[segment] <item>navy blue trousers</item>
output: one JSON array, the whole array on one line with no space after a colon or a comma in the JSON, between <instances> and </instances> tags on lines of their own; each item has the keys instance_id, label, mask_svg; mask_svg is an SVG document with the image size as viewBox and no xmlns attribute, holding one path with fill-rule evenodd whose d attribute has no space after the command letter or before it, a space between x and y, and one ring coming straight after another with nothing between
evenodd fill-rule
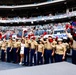
<instances>
[{"instance_id":1,"label":"navy blue trousers","mask_svg":"<svg viewBox=\"0 0 76 75\"><path fill-rule=\"evenodd\" d=\"M34 65L37 65L36 64L36 58L35 49L31 49L30 54L30 66L32 66L33 64L33 57L34 59Z\"/></svg>"},{"instance_id":2,"label":"navy blue trousers","mask_svg":"<svg viewBox=\"0 0 76 75\"><path fill-rule=\"evenodd\" d=\"M11 55L10 54L11 58L11 61L13 61L13 47L12 50L10 53Z\"/></svg>"},{"instance_id":3,"label":"navy blue trousers","mask_svg":"<svg viewBox=\"0 0 76 75\"><path fill-rule=\"evenodd\" d=\"M18 62L18 53L16 52L17 50L17 48L13 48L13 62L16 63Z\"/></svg>"},{"instance_id":4,"label":"navy blue trousers","mask_svg":"<svg viewBox=\"0 0 76 75\"><path fill-rule=\"evenodd\" d=\"M1 50L1 61L5 61L5 54L4 50Z\"/></svg>"},{"instance_id":5,"label":"navy blue trousers","mask_svg":"<svg viewBox=\"0 0 76 75\"><path fill-rule=\"evenodd\" d=\"M46 50L45 55L45 59L47 65L49 62L54 63L53 62L52 51L53 50ZM50 60L51 61L49 61L49 60Z\"/></svg>"},{"instance_id":6,"label":"navy blue trousers","mask_svg":"<svg viewBox=\"0 0 76 75\"><path fill-rule=\"evenodd\" d=\"M55 54L55 62L62 62L63 61L62 57L63 59L63 55Z\"/></svg>"},{"instance_id":7,"label":"navy blue trousers","mask_svg":"<svg viewBox=\"0 0 76 75\"><path fill-rule=\"evenodd\" d=\"M21 48L19 46L18 51L18 62L20 62L20 50Z\"/></svg>"},{"instance_id":8,"label":"navy blue trousers","mask_svg":"<svg viewBox=\"0 0 76 75\"><path fill-rule=\"evenodd\" d=\"M7 50L7 62L11 62L11 52L10 51L11 47L8 47Z\"/></svg>"},{"instance_id":9,"label":"navy blue trousers","mask_svg":"<svg viewBox=\"0 0 76 75\"><path fill-rule=\"evenodd\" d=\"M73 49L72 52L72 63L75 64L76 64L76 50Z\"/></svg>"},{"instance_id":10,"label":"navy blue trousers","mask_svg":"<svg viewBox=\"0 0 76 75\"><path fill-rule=\"evenodd\" d=\"M44 51L44 64L46 64L46 48Z\"/></svg>"},{"instance_id":11,"label":"navy blue trousers","mask_svg":"<svg viewBox=\"0 0 76 75\"><path fill-rule=\"evenodd\" d=\"M39 65L43 64L43 59L42 54L43 53L39 52L37 54L37 63L38 65L41 64Z\"/></svg>"},{"instance_id":12,"label":"navy blue trousers","mask_svg":"<svg viewBox=\"0 0 76 75\"><path fill-rule=\"evenodd\" d=\"M29 65L29 48L26 48L25 46L24 51L24 65Z\"/></svg>"}]
</instances>

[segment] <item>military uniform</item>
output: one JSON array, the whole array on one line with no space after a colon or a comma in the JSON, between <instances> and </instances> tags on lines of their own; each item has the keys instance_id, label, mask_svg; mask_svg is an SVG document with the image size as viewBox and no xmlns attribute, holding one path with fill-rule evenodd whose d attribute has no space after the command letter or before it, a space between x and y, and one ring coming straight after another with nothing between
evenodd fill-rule
<instances>
[{"instance_id":1,"label":"military uniform","mask_svg":"<svg viewBox=\"0 0 76 75\"><path fill-rule=\"evenodd\" d=\"M67 53L69 49L69 44L67 42L62 44L64 45L66 49L65 60L66 62L67 58Z\"/></svg>"},{"instance_id":2,"label":"military uniform","mask_svg":"<svg viewBox=\"0 0 76 75\"><path fill-rule=\"evenodd\" d=\"M34 40L30 42L30 66L32 66L33 60L34 57L34 65L36 65L36 50L37 42Z\"/></svg>"},{"instance_id":3,"label":"military uniform","mask_svg":"<svg viewBox=\"0 0 76 75\"><path fill-rule=\"evenodd\" d=\"M38 44L38 48L37 57L38 58L37 61L38 59L37 63L39 66L39 64L43 64L43 60L44 50L44 45L42 44ZM40 62L41 63L39 63L39 62Z\"/></svg>"},{"instance_id":4,"label":"military uniform","mask_svg":"<svg viewBox=\"0 0 76 75\"><path fill-rule=\"evenodd\" d=\"M12 56L11 58L12 53L11 55L12 49L12 41L9 40L7 43L7 62L11 62L11 61Z\"/></svg>"},{"instance_id":5,"label":"military uniform","mask_svg":"<svg viewBox=\"0 0 76 75\"><path fill-rule=\"evenodd\" d=\"M53 51L52 42L51 44L47 38L46 45L46 54L45 52L46 61L45 59L47 65L49 62L49 58L50 60L50 62L53 63L52 53Z\"/></svg>"},{"instance_id":6,"label":"military uniform","mask_svg":"<svg viewBox=\"0 0 76 75\"><path fill-rule=\"evenodd\" d=\"M18 50L18 62L20 62L20 52L21 46L21 42L20 38L17 42Z\"/></svg>"},{"instance_id":7,"label":"military uniform","mask_svg":"<svg viewBox=\"0 0 76 75\"><path fill-rule=\"evenodd\" d=\"M55 41L54 42L53 40L52 45L54 48L57 44L57 42Z\"/></svg>"},{"instance_id":8,"label":"military uniform","mask_svg":"<svg viewBox=\"0 0 76 75\"><path fill-rule=\"evenodd\" d=\"M57 44L58 43L54 40L53 39L52 45L53 49L53 53L52 58L53 56L53 62L55 62L55 54L54 50L55 52L55 47Z\"/></svg>"},{"instance_id":9,"label":"military uniform","mask_svg":"<svg viewBox=\"0 0 76 75\"><path fill-rule=\"evenodd\" d=\"M16 63L18 62L18 44L15 39L13 42L13 62Z\"/></svg>"},{"instance_id":10,"label":"military uniform","mask_svg":"<svg viewBox=\"0 0 76 75\"><path fill-rule=\"evenodd\" d=\"M44 64L46 64L46 53L47 47L47 43L44 43Z\"/></svg>"},{"instance_id":11,"label":"military uniform","mask_svg":"<svg viewBox=\"0 0 76 75\"><path fill-rule=\"evenodd\" d=\"M66 49L64 45L62 44L59 45L58 43L55 47L56 48L55 53L55 60L56 62L60 62L64 60L65 56L65 54L64 54L66 51ZM63 59L63 57L64 57L64 58Z\"/></svg>"},{"instance_id":12,"label":"military uniform","mask_svg":"<svg viewBox=\"0 0 76 75\"><path fill-rule=\"evenodd\" d=\"M6 47L6 40L4 43L4 40L1 44L1 61L5 61L5 57Z\"/></svg>"},{"instance_id":13,"label":"military uniform","mask_svg":"<svg viewBox=\"0 0 76 75\"><path fill-rule=\"evenodd\" d=\"M25 39L25 43L24 52L24 65L28 66L29 64L29 46L30 40L29 39Z\"/></svg>"}]
</instances>

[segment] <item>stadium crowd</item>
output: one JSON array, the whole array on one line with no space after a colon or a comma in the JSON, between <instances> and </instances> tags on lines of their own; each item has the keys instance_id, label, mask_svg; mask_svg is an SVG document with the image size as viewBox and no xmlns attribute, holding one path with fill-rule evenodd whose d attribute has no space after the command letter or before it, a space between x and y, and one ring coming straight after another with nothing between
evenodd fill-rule
<instances>
[{"instance_id":1,"label":"stadium crowd","mask_svg":"<svg viewBox=\"0 0 76 75\"><path fill-rule=\"evenodd\" d=\"M70 24L65 25L64 23L60 23L53 25L55 26L51 25L39 26L40 25L36 26L22 26L22 28L25 27L25 31L23 28L21 35L21 38L16 37L14 38L13 38L9 36L9 38L7 41L4 37L3 39L1 43L0 42L1 52L1 61L5 62L5 61L9 62L18 63L21 65L31 66L36 65L47 64L51 63L58 62L66 61L67 59L67 54L72 48L72 63L75 64L76 64L76 32L75 34L76 30L76 22L73 22L71 26ZM68 38L67 40L65 37L61 38L53 37L50 35L53 33L47 33L46 30L49 30L48 29L52 31L53 29L57 27L58 25L61 29L62 26L65 27L65 33L67 34ZM44 35L48 35L46 34L50 34L47 38L43 38ZM28 35L30 31L34 34L29 35L31 36ZM36 34L39 35L37 40L36 38ZM16 33L18 32L16 31L18 30L14 29ZM40 35L44 34L43 35L43 36ZM44 32L41 33L42 31ZM46 31L44 31L43 30L45 30Z\"/></svg>"},{"instance_id":2,"label":"stadium crowd","mask_svg":"<svg viewBox=\"0 0 76 75\"><path fill-rule=\"evenodd\" d=\"M44 15L33 17L27 17L29 18L25 17L19 17L21 16L13 17L0 17L0 22L3 23L16 23L23 22L24 23L29 22L34 23L32 22L38 21L36 22L41 21L52 20L59 19L72 17L76 16L76 11L72 11L70 12L70 11L65 13L55 14L56 15L49 14L45 16Z\"/></svg>"},{"instance_id":3,"label":"stadium crowd","mask_svg":"<svg viewBox=\"0 0 76 75\"><path fill-rule=\"evenodd\" d=\"M69 23L60 23L56 24L58 23L54 24L50 23L50 24L37 25L31 26L23 26L25 25L20 26L16 27L18 26L13 26L9 27L11 26L7 26L3 27L5 26L0 26L0 32L4 33L3 34L3 37L6 37L8 39L11 35L15 34L19 37L23 36L22 35L22 31L24 28L25 32L24 35L26 36L32 34L34 34L36 36L41 36L45 34L45 33L50 34L52 34L54 29L58 28L57 27L61 28L65 28L65 25ZM7 35L6 36L6 34L7 34Z\"/></svg>"}]
</instances>

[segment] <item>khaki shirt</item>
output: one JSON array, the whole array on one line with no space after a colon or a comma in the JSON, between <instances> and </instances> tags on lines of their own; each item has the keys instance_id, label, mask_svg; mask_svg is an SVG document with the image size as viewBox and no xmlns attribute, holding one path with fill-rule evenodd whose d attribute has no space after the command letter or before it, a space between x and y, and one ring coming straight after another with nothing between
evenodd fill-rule
<instances>
[{"instance_id":1,"label":"khaki shirt","mask_svg":"<svg viewBox=\"0 0 76 75\"><path fill-rule=\"evenodd\" d=\"M18 48L18 42L15 42L14 40L13 44L13 48Z\"/></svg>"},{"instance_id":2,"label":"khaki shirt","mask_svg":"<svg viewBox=\"0 0 76 75\"><path fill-rule=\"evenodd\" d=\"M58 42L54 41L53 40L52 45L54 49L55 47L57 44L57 43Z\"/></svg>"},{"instance_id":3,"label":"khaki shirt","mask_svg":"<svg viewBox=\"0 0 76 75\"><path fill-rule=\"evenodd\" d=\"M6 50L6 42L2 42L1 47L2 50Z\"/></svg>"},{"instance_id":4,"label":"khaki shirt","mask_svg":"<svg viewBox=\"0 0 76 75\"><path fill-rule=\"evenodd\" d=\"M56 45L55 49L56 47L56 49L55 53L61 55L65 54L64 53L64 51L66 51L66 49L64 45L62 44L60 45Z\"/></svg>"},{"instance_id":5,"label":"khaki shirt","mask_svg":"<svg viewBox=\"0 0 76 75\"><path fill-rule=\"evenodd\" d=\"M44 49L47 49L47 43L44 43Z\"/></svg>"},{"instance_id":6,"label":"khaki shirt","mask_svg":"<svg viewBox=\"0 0 76 75\"><path fill-rule=\"evenodd\" d=\"M28 48L30 43L32 42L29 40L25 40L25 47L27 47Z\"/></svg>"},{"instance_id":7,"label":"khaki shirt","mask_svg":"<svg viewBox=\"0 0 76 75\"><path fill-rule=\"evenodd\" d=\"M67 43L63 43L63 44L67 50L69 48L69 44Z\"/></svg>"},{"instance_id":8,"label":"khaki shirt","mask_svg":"<svg viewBox=\"0 0 76 75\"><path fill-rule=\"evenodd\" d=\"M42 52L41 53L44 51L44 45L42 44L38 44L38 52Z\"/></svg>"},{"instance_id":9,"label":"khaki shirt","mask_svg":"<svg viewBox=\"0 0 76 75\"><path fill-rule=\"evenodd\" d=\"M34 49L35 49L37 45L38 45L36 41L31 41L30 43L31 47L29 48Z\"/></svg>"},{"instance_id":10,"label":"khaki shirt","mask_svg":"<svg viewBox=\"0 0 76 75\"><path fill-rule=\"evenodd\" d=\"M73 41L73 46L72 44L73 49L75 49L76 51L76 41L74 39Z\"/></svg>"},{"instance_id":11,"label":"khaki shirt","mask_svg":"<svg viewBox=\"0 0 76 75\"><path fill-rule=\"evenodd\" d=\"M21 47L21 42L18 41L17 44L18 47Z\"/></svg>"},{"instance_id":12,"label":"khaki shirt","mask_svg":"<svg viewBox=\"0 0 76 75\"><path fill-rule=\"evenodd\" d=\"M46 49L48 50L52 50L53 46L52 47L52 42L51 44L48 40L46 44Z\"/></svg>"},{"instance_id":13,"label":"khaki shirt","mask_svg":"<svg viewBox=\"0 0 76 75\"><path fill-rule=\"evenodd\" d=\"M7 47L12 47L12 44L14 44L10 41L7 42Z\"/></svg>"}]
</instances>

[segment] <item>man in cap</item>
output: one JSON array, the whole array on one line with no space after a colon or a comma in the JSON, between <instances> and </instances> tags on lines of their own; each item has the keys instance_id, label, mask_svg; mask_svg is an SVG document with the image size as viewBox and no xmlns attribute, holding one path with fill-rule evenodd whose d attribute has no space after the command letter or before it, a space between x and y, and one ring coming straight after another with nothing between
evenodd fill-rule
<instances>
[{"instance_id":1,"label":"man in cap","mask_svg":"<svg viewBox=\"0 0 76 75\"><path fill-rule=\"evenodd\" d=\"M18 39L16 38L14 39L13 40L13 63L18 63L18 42L17 44Z\"/></svg>"},{"instance_id":2,"label":"man in cap","mask_svg":"<svg viewBox=\"0 0 76 75\"><path fill-rule=\"evenodd\" d=\"M29 40L28 36L25 36L25 40L24 38L25 42L24 53L24 65L28 66L29 64L29 50L30 44L29 46L30 42L30 38Z\"/></svg>"},{"instance_id":3,"label":"man in cap","mask_svg":"<svg viewBox=\"0 0 76 75\"><path fill-rule=\"evenodd\" d=\"M7 62L11 62L11 58L12 46L12 38L9 38L8 42L7 43Z\"/></svg>"},{"instance_id":4,"label":"man in cap","mask_svg":"<svg viewBox=\"0 0 76 75\"><path fill-rule=\"evenodd\" d=\"M66 50L65 61L67 60L67 54L69 51L69 45L67 41L67 37L63 37L63 45L65 46Z\"/></svg>"},{"instance_id":5,"label":"man in cap","mask_svg":"<svg viewBox=\"0 0 76 75\"><path fill-rule=\"evenodd\" d=\"M53 59L53 62L55 62L55 55L54 51L56 51L54 49L57 44L56 37L53 36L53 43L52 41L53 51L52 55Z\"/></svg>"},{"instance_id":6,"label":"man in cap","mask_svg":"<svg viewBox=\"0 0 76 75\"><path fill-rule=\"evenodd\" d=\"M39 64L43 64L43 60L44 52L44 45L42 40L40 40L38 45L37 56L37 62L38 66Z\"/></svg>"},{"instance_id":7,"label":"man in cap","mask_svg":"<svg viewBox=\"0 0 76 75\"><path fill-rule=\"evenodd\" d=\"M66 49L64 45L62 43L62 39L60 38L58 38L58 42L56 46L55 47L55 62L61 62L65 59L65 55Z\"/></svg>"},{"instance_id":8,"label":"man in cap","mask_svg":"<svg viewBox=\"0 0 76 75\"><path fill-rule=\"evenodd\" d=\"M34 64L35 66L36 64L36 57L37 45L38 45L36 41L35 42L35 37L33 37L35 36L31 37L30 48L30 66L34 65L32 63L33 63L33 57L34 59Z\"/></svg>"},{"instance_id":9,"label":"man in cap","mask_svg":"<svg viewBox=\"0 0 76 75\"><path fill-rule=\"evenodd\" d=\"M5 61L5 57L6 47L7 43L6 45L6 39L4 38L2 43L1 44L1 61Z\"/></svg>"},{"instance_id":10,"label":"man in cap","mask_svg":"<svg viewBox=\"0 0 76 75\"><path fill-rule=\"evenodd\" d=\"M49 62L49 58L50 60L50 62L53 63L52 52L53 54L53 48L52 43L53 41L51 36L48 36L47 40L43 42L47 44L46 45L45 58L46 64L50 63Z\"/></svg>"},{"instance_id":11,"label":"man in cap","mask_svg":"<svg viewBox=\"0 0 76 75\"><path fill-rule=\"evenodd\" d=\"M39 35L37 42L39 44L41 37Z\"/></svg>"}]
</instances>

